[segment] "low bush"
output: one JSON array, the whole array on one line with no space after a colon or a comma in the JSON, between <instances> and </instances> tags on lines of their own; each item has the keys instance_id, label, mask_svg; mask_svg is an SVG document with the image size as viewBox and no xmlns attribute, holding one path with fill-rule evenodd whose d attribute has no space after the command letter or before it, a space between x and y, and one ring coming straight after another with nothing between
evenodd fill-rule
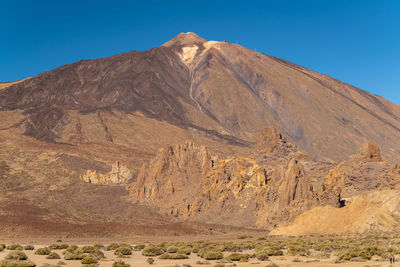
<instances>
[{"instance_id":1,"label":"low bush","mask_svg":"<svg viewBox=\"0 0 400 267\"><path fill-rule=\"evenodd\" d=\"M147 258L146 262L147 260L147 264L148 262L151 266L155 261L153 258Z\"/></svg>"},{"instance_id":2,"label":"low bush","mask_svg":"<svg viewBox=\"0 0 400 267\"><path fill-rule=\"evenodd\" d=\"M38 255L48 255L52 252L48 249L50 248L45 247L44 248L40 248L35 251L35 254Z\"/></svg>"},{"instance_id":3,"label":"low bush","mask_svg":"<svg viewBox=\"0 0 400 267\"><path fill-rule=\"evenodd\" d=\"M186 259L190 258L185 254L171 253L166 253L164 254L160 256L159 255L159 259L168 259L175 260L182 259Z\"/></svg>"},{"instance_id":4,"label":"low bush","mask_svg":"<svg viewBox=\"0 0 400 267\"><path fill-rule=\"evenodd\" d=\"M37 265L33 262L29 261L19 261L5 260L1 260L0 263L0 267L34 267Z\"/></svg>"},{"instance_id":5,"label":"low bush","mask_svg":"<svg viewBox=\"0 0 400 267\"><path fill-rule=\"evenodd\" d=\"M265 252L261 252L256 254L256 258L261 261L267 261L269 258L268 254L264 253Z\"/></svg>"},{"instance_id":6,"label":"low bush","mask_svg":"<svg viewBox=\"0 0 400 267\"><path fill-rule=\"evenodd\" d=\"M206 251L205 250L203 254L202 252L202 258L206 259L207 260L218 260L223 258L223 256L222 252L219 251L207 250Z\"/></svg>"},{"instance_id":7,"label":"low bush","mask_svg":"<svg viewBox=\"0 0 400 267\"><path fill-rule=\"evenodd\" d=\"M283 254L284 254L282 250L274 247L265 247L259 251L266 254L269 256L283 256Z\"/></svg>"},{"instance_id":8,"label":"low bush","mask_svg":"<svg viewBox=\"0 0 400 267\"><path fill-rule=\"evenodd\" d=\"M115 261L112 266L113 267L130 267L131 265L124 262L125 261L119 260L117 261Z\"/></svg>"},{"instance_id":9,"label":"low bush","mask_svg":"<svg viewBox=\"0 0 400 267\"><path fill-rule=\"evenodd\" d=\"M23 247L21 245L17 244L11 244L6 247L8 250L23 250Z\"/></svg>"},{"instance_id":10,"label":"low bush","mask_svg":"<svg viewBox=\"0 0 400 267\"><path fill-rule=\"evenodd\" d=\"M170 246L167 248L167 252L170 253L177 253L179 249L179 248L175 246Z\"/></svg>"},{"instance_id":11,"label":"low bush","mask_svg":"<svg viewBox=\"0 0 400 267\"><path fill-rule=\"evenodd\" d=\"M26 245L24 248L24 250L34 250L35 249L33 245Z\"/></svg>"},{"instance_id":12,"label":"low bush","mask_svg":"<svg viewBox=\"0 0 400 267\"><path fill-rule=\"evenodd\" d=\"M132 255L132 249L129 247L121 246L123 247L120 247L114 250L114 254L117 255Z\"/></svg>"},{"instance_id":13,"label":"low bush","mask_svg":"<svg viewBox=\"0 0 400 267\"><path fill-rule=\"evenodd\" d=\"M61 257L56 252L52 252L45 258L48 259L60 259Z\"/></svg>"},{"instance_id":14,"label":"low bush","mask_svg":"<svg viewBox=\"0 0 400 267\"><path fill-rule=\"evenodd\" d=\"M7 255L6 255L5 259L8 260L27 260L28 257L27 256L24 252L20 251L13 251L11 252Z\"/></svg>"},{"instance_id":15,"label":"low bush","mask_svg":"<svg viewBox=\"0 0 400 267\"><path fill-rule=\"evenodd\" d=\"M145 248L145 245L143 244L137 244L139 245L135 245L134 248L135 251L139 251Z\"/></svg>"},{"instance_id":16,"label":"low bush","mask_svg":"<svg viewBox=\"0 0 400 267\"><path fill-rule=\"evenodd\" d=\"M96 243L93 247L96 249L100 250L105 249L105 246L102 244L97 243L97 245Z\"/></svg>"},{"instance_id":17,"label":"low bush","mask_svg":"<svg viewBox=\"0 0 400 267\"><path fill-rule=\"evenodd\" d=\"M67 251L64 255L64 259L67 260L82 260L85 256L84 254L80 254L68 252Z\"/></svg>"},{"instance_id":18,"label":"low bush","mask_svg":"<svg viewBox=\"0 0 400 267\"><path fill-rule=\"evenodd\" d=\"M142 255L147 256L157 256L161 255L165 252L164 249L158 246L151 245L147 245L142 251Z\"/></svg>"},{"instance_id":19,"label":"low bush","mask_svg":"<svg viewBox=\"0 0 400 267\"><path fill-rule=\"evenodd\" d=\"M83 247L79 247L73 252L76 253L80 254L83 253L91 253L97 250L92 246L81 246Z\"/></svg>"},{"instance_id":20,"label":"low bush","mask_svg":"<svg viewBox=\"0 0 400 267\"><path fill-rule=\"evenodd\" d=\"M67 244L53 244L49 246L49 249L53 250L57 250L66 249L69 247Z\"/></svg>"},{"instance_id":21,"label":"low bush","mask_svg":"<svg viewBox=\"0 0 400 267\"><path fill-rule=\"evenodd\" d=\"M74 253L75 251L75 250L79 247L75 245L72 245L68 246L68 248L62 253L65 254L67 252Z\"/></svg>"},{"instance_id":22,"label":"low bush","mask_svg":"<svg viewBox=\"0 0 400 267\"><path fill-rule=\"evenodd\" d=\"M97 249L93 252L89 253L89 257L90 256L98 260L99 260L103 258L104 258L104 254L100 249Z\"/></svg>"},{"instance_id":23,"label":"low bush","mask_svg":"<svg viewBox=\"0 0 400 267\"><path fill-rule=\"evenodd\" d=\"M89 256L87 256L85 257L81 260L82 265L83 264L96 264L98 261L94 258Z\"/></svg>"},{"instance_id":24,"label":"low bush","mask_svg":"<svg viewBox=\"0 0 400 267\"><path fill-rule=\"evenodd\" d=\"M176 253L190 255L192 251L192 248L188 247L180 247Z\"/></svg>"},{"instance_id":25,"label":"low bush","mask_svg":"<svg viewBox=\"0 0 400 267\"><path fill-rule=\"evenodd\" d=\"M118 248L119 246L119 244L117 243L112 243L107 246L107 250L114 250Z\"/></svg>"},{"instance_id":26,"label":"low bush","mask_svg":"<svg viewBox=\"0 0 400 267\"><path fill-rule=\"evenodd\" d=\"M250 257L251 256L247 254L233 253L231 254L227 257L226 258L227 260L236 261L247 262Z\"/></svg>"},{"instance_id":27,"label":"low bush","mask_svg":"<svg viewBox=\"0 0 400 267\"><path fill-rule=\"evenodd\" d=\"M0 244L0 252L4 250L6 247L6 245L4 244Z\"/></svg>"}]
</instances>

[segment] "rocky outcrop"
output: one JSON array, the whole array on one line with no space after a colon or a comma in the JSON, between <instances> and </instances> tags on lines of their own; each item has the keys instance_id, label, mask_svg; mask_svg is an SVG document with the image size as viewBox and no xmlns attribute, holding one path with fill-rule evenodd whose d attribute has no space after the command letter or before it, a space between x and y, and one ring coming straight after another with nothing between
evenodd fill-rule
<instances>
[{"instance_id":1,"label":"rocky outcrop","mask_svg":"<svg viewBox=\"0 0 400 267\"><path fill-rule=\"evenodd\" d=\"M325 188L333 190L337 192L344 198L352 197L366 191L382 188L392 188L400 182L396 177L389 163L385 162L381 156L379 146L370 142L368 142L363 145L360 153L350 156L348 160L342 162L332 169L330 171L325 180L324 184Z\"/></svg>"},{"instance_id":2,"label":"rocky outcrop","mask_svg":"<svg viewBox=\"0 0 400 267\"><path fill-rule=\"evenodd\" d=\"M392 232L398 229L398 219L400 207L400 192L396 190L384 190L382 191L372 191L364 193L355 197L343 208L337 208L330 206L319 206L307 211L295 219L294 222L274 230L269 235L306 235L316 233L332 234L353 233L361 233L373 231L382 232Z\"/></svg>"},{"instance_id":3,"label":"rocky outcrop","mask_svg":"<svg viewBox=\"0 0 400 267\"><path fill-rule=\"evenodd\" d=\"M136 181L131 187L131 195L135 198L144 201L150 201L160 207L170 209L183 202L188 200L198 188L201 182L202 178L214 164L210 155L204 146L197 146L192 142L187 142L183 145L169 146L160 149L154 159L148 164L143 165Z\"/></svg>"},{"instance_id":4,"label":"rocky outcrop","mask_svg":"<svg viewBox=\"0 0 400 267\"><path fill-rule=\"evenodd\" d=\"M104 174L100 173L95 170L87 170L84 174L80 175L80 178L84 181L89 183L98 184L125 184L132 178L132 174L130 170L125 166L121 165L119 161L116 161L112 166L112 170L109 172Z\"/></svg>"},{"instance_id":5,"label":"rocky outcrop","mask_svg":"<svg viewBox=\"0 0 400 267\"><path fill-rule=\"evenodd\" d=\"M259 227L270 228L292 220L302 212L320 204L327 199L332 202L338 202L338 197L331 194L324 198L320 197L319 189L315 189L300 160L295 157L303 154L294 145L287 143L279 132L274 129L266 129L259 134L260 142L257 146L257 155L263 154L267 157L261 157L263 162L268 158L271 162L282 164L272 168L249 157L231 157L224 159L213 158L203 147L199 147L191 143L170 147L162 148L157 155L148 165L144 165L136 182L131 185L131 197L137 201L149 203L164 210L164 212L179 218L204 222L219 223L240 226L246 226L250 225Z\"/></svg>"}]
</instances>

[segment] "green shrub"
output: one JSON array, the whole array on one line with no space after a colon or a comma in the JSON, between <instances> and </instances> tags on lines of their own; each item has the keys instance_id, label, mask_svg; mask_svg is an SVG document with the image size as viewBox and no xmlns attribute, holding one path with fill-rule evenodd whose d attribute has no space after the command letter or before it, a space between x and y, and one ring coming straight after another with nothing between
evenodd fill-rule
<instances>
[{"instance_id":1,"label":"green shrub","mask_svg":"<svg viewBox=\"0 0 400 267\"><path fill-rule=\"evenodd\" d=\"M69 247L67 244L53 244L49 246L49 249L53 250L57 250L66 249Z\"/></svg>"},{"instance_id":2,"label":"green shrub","mask_svg":"<svg viewBox=\"0 0 400 267\"><path fill-rule=\"evenodd\" d=\"M97 250L92 246L81 246L83 247L79 247L73 252L76 253L80 254L83 253L91 253Z\"/></svg>"},{"instance_id":3,"label":"green shrub","mask_svg":"<svg viewBox=\"0 0 400 267\"><path fill-rule=\"evenodd\" d=\"M108 247L107 245L107 250L114 250L118 248L119 246L119 244L115 243L111 243Z\"/></svg>"},{"instance_id":4,"label":"green shrub","mask_svg":"<svg viewBox=\"0 0 400 267\"><path fill-rule=\"evenodd\" d=\"M169 259L173 260L182 259L186 259L190 258L185 254L171 253L166 253L164 254L160 256L159 255L159 259Z\"/></svg>"},{"instance_id":5,"label":"green shrub","mask_svg":"<svg viewBox=\"0 0 400 267\"><path fill-rule=\"evenodd\" d=\"M188 247L180 247L176 253L190 255L192 251L192 248Z\"/></svg>"},{"instance_id":6,"label":"green shrub","mask_svg":"<svg viewBox=\"0 0 400 267\"><path fill-rule=\"evenodd\" d=\"M93 247L96 249L100 250L105 249L105 246L102 244L97 243L97 245L96 243Z\"/></svg>"},{"instance_id":7,"label":"green shrub","mask_svg":"<svg viewBox=\"0 0 400 267\"><path fill-rule=\"evenodd\" d=\"M46 247L42 248L40 248L35 251L35 254L38 255L48 255L52 252Z\"/></svg>"},{"instance_id":8,"label":"green shrub","mask_svg":"<svg viewBox=\"0 0 400 267\"><path fill-rule=\"evenodd\" d=\"M8 260L27 260L28 257L27 256L24 252L20 251L13 251L11 252L7 255L6 255L5 259Z\"/></svg>"},{"instance_id":9,"label":"green shrub","mask_svg":"<svg viewBox=\"0 0 400 267\"><path fill-rule=\"evenodd\" d=\"M104 258L104 253L100 250L99 249L95 249L95 251L90 253L89 252L89 256L90 256L98 260L99 260L103 258Z\"/></svg>"},{"instance_id":10,"label":"green shrub","mask_svg":"<svg viewBox=\"0 0 400 267\"><path fill-rule=\"evenodd\" d=\"M33 262L29 261L17 261L5 260L1 260L0 263L0 267L34 267L37 265Z\"/></svg>"},{"instance_id":11,"label":"green shrub","mask_svg":"<svg viewBox=\"0 0 400 267\"><path fill-rule=\"evenodd\" d=\"M79 247L75 245L71 245L62 253L65 254L67 252L74 253L75 251L75 250Z\"/></svg>"},{"instance_id":12,"label":"green shrub","mask_svg":"<svg viewBox=\"0 0 400 267\"><path fill-rule=\"evenodd\" d=\"M256 258L261 261L267 261L269 258L268 254L264 253L265 252L261 252L256 254Z\"/></svg>"},{"instance_id":13,"label":"green shrub","mask_svg":"<svg viewBox=\"0 0 400 267\"><path fill-rule=\"evenodd\" d=\"M218 251L206 250L208 251L206 251L202 254L204 259L209 260L218 260L223 258L223 256L222 252Z\"/></svg>"},{"instance_id":14,"label":"green shrub","mask_svg":"<svg viewBox=\"0 0 400 267\"><path fill-rule=\"evenodd\" d=\"M26 245L24 248L24 250L34 250L35 249L33 245Z\"/></svg>"},{"instance_id":15,"label":"green shrub","mask_svg":"<svg viewBox=\"0 0 400 267\"><path fill-rule=\"evenodd\" d=\"M45 258L48 259L60 259L61 257L56 252L52 252Z\"/></svg>"},{"instance_id":16,"label":"green shrub","mask_svg":"<svg viewBox=\"0 0 400 267\"><path fill-rule=\"evenodd\" d=\"M119 260L117 261L115 261L112 266L113 267L130 267L131 265L124 262L125 261Z\"/></svg>"},{"instance_id":17,"label":"green shrub","mask_svg":"<svg viewBox=\"0 0 400 267\"><path fill-rule=\"evenodd\" d=\"M233 253L231 254L227 257L226 258L227 260L236 261L247 262L250 257L251 256L247 254Z\"/></svg>"},{"instance_id":18,"label":"green shrub","mask_svg":"<svg viewBox=\"0 0 400 267\"><path fill-rule=\"evenodd\" d=\"M7 246L7 249L10 250L23 250L23 247L21 245L17 244L11 244Z\"/></svg>"},{"instance_id":19,"label":"green shrub","mask_svg":"<svg viewBox=\"0 0 400 267\"><path fill-rule=\"evenodd\" d=\"M157 246L151 245L147 245L142 251L142 255L147 256L158 256L163 254L164 252L163 248Z\"/></svg>"},{"instance_id":20,"label":"green shrub","mask_svg":"<svg viewBox=\"0 0 400 267\"><path fill-rule=\"evenodd\" d=\"M140 245L135 245L134 248L135 251L139 251L145 248L145 245L143 244L138 244Z\"/></svg>"},{"instance_id":21,"label":"green shrub","mask_svg":"<svg viewBox=\"0 0 400 267\"><path fill-rule=\"evenodd\" d=\"M82 260L85 256L84 254L80 254L68 252L67 251L64 255L64 259L67 260Z\"/></svg>"},{"instance_id":22,"label":"green shrub","mask_svg":"<svg viewBox=\"0 0 400 267\"><path fill-rule=\"evenodd\" d=\"M177 253L179 249L179 248L175 246L170 246L167 248L167 252L170 253Z\"/></svg>"},{"instance_id":23,"label":"green shrub","mask_svg":"<svg viewBox=\"0 0 400 267\"><path fill-rule=\"evenodd\" d=\"M97 262L98 261L94 258L89 256L87 256L85 257L81 260L82 265L83 264L96 264Z\"/></svg>"},{"instance_id":24,"label":"green shrub","mask_svg":"<svg viewBox=\"0 0 400 267\"><path fill-rule=\"evenodd\" d=\"M4 244L0 244L0 252L4 250L6 247L6 245Z\"/></svg>"},{"instance_id":25,"label":"green shrub","mask_svg":"<svg viewBox=\"0 0 400 267\"><path fill-rule=\"evenodd\" d=\"M269 256L282 256L284 254L282 250L274 247L265 247L259 252L262 252L268 255Z\"/></svg>"},{"instance_id":26,"label":"green shrub","mask_svg":"<svg viewBox=\"0 0 400 267\"><path fill-rule=\"evenodd\" d=\"M147 263L149 263L151 265L156 261L152 258L147 258Z\"/></svg>"},{"instance_id":27,"label":"green shrub","mask_svg":"<svg viewBox=\"0 0 400 267\"><path fill-rule=\"evenodd\" d=\"M117 255L132 255L132 249L129 247L121 246L123 247L120 247L114 250L114 254Z\"/></svg>"}]
</instances>

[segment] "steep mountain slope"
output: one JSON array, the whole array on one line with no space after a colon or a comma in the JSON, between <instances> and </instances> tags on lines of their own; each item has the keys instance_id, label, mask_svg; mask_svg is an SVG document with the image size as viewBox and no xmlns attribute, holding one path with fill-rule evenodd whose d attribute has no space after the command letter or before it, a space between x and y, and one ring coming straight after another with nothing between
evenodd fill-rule
<instances>
[{"instance_id":1,"label":"steep mountain slope","mask_svg":"<svg viewBox=\"0 0 400 267\"><path fill-rule=\"evenodd\" d=\"M209 229L207 223L226 224L242 227L254 226L271 229L293 221L300 213L321 205L340 206L345 197L353 197L373 189L386 188L397 190L397 168L391 165L400 161L400 107L384 99L303 67L226 42L207 41L192 33L182 33L163 45L143 52L136 51L101 59L79 61L19 82L0 84L0 201L0 222L5 233L11 229L36 233L61 231L94 234L109 234L154 231L194 233ZM382 155L376 153L377 148L370 144L365 155L346 159L369 140L380 146Z\"/></svg>"},{"instance_id":2,"label":"steep mountain slope","mask_svg":"<svg viewBox=\"0 0 400 267\"><path fill-rule=\"evenodd\" d=\"M379 144L390 163L400 159L400 107L380 98L326 76L282 60L249 50L241 46L224 42L206 41L192 33L181 34L162 46L143 52L131 52L107 58L82 61L61 67L7 88L0 92L0 110L22 110L28 119L22 125L26 134L45 141L57 142L62 136L61 130L72 121L67 110L74 110L84 115L100 111L111 113L117 111L129 114L139 112L145 116L169 123L234 145L248 145L255 141L257 132L267 127L275 127L307 153L319 159L339 161L356 152L358 147L368 139Z\"/></svg>"}]
</instances>

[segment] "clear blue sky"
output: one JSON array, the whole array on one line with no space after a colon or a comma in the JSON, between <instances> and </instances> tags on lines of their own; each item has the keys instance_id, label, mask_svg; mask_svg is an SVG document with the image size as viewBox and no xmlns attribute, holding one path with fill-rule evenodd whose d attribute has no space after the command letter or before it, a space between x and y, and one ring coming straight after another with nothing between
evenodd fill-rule
<instances>
[{"instance_id":1,"label":"clear blue sky","mask_svg":"<svg viewBox=\"0 0 400 267\"><path fill-rule=\"evenodd\" d=\"M62 65L84 59L90 59L108 56L133 50L145 50L158 46L182 32L194 32L207 40L227 40L267 54L279 57L329 75L400 104L400 0L362 0L356 1L348 0L284 1L235 1L209 0L193 1L151 1L53 0L0 0L0 81L12 81L35 75Z\"/></svg>"}]
</instances>

